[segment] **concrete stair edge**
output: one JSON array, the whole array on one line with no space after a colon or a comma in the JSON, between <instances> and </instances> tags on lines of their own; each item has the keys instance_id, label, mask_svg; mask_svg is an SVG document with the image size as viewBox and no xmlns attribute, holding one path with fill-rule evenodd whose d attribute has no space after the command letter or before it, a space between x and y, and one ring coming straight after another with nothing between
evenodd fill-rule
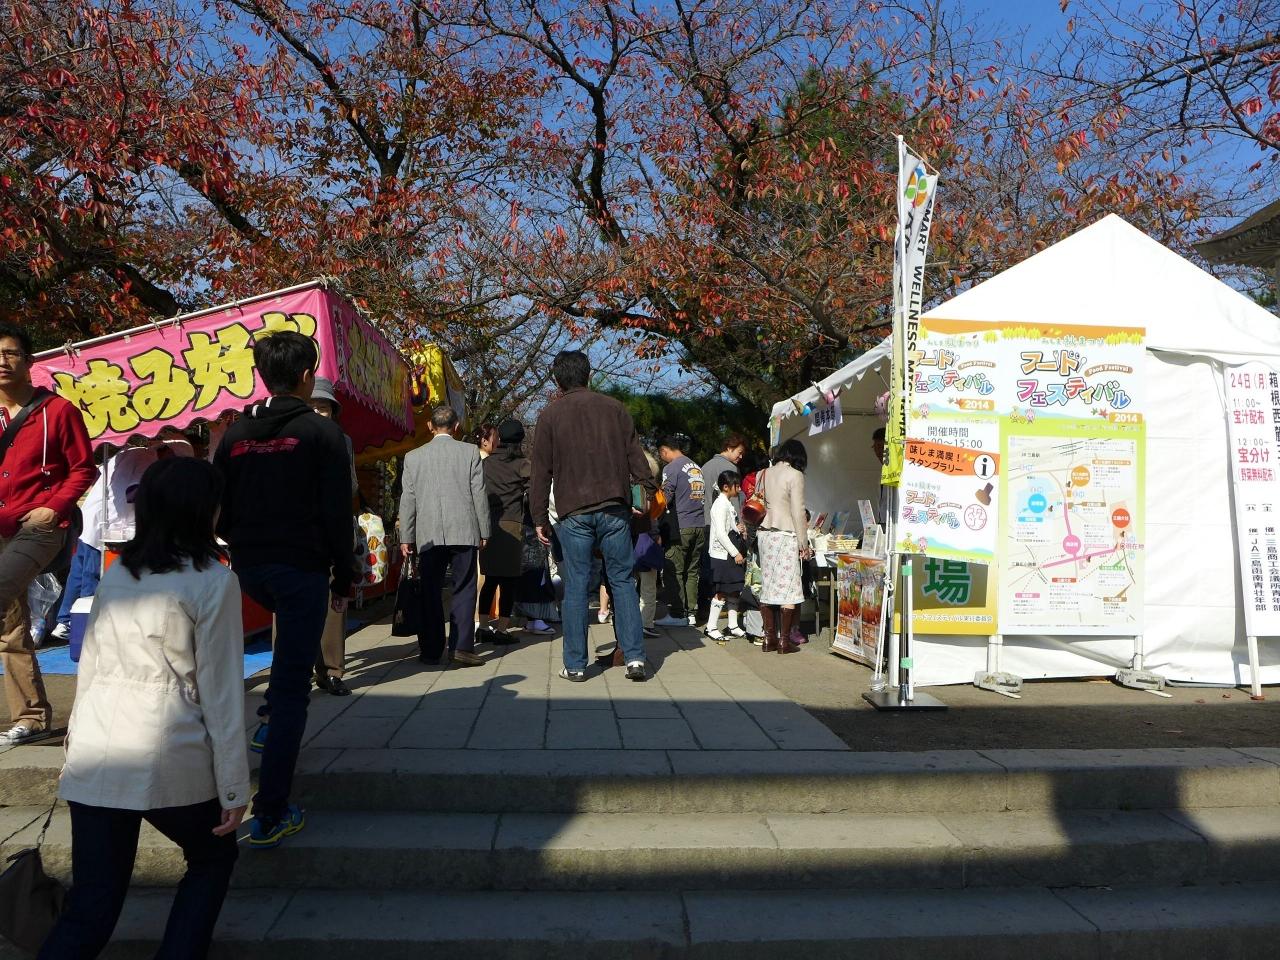
<instances>
[{"instance_id":1,"label":"concrete stair edge","mask_svg":"<svg viewBox=\"0 0 1280 960\"><path fill-rule=\"evenodd\" d=\"M1111 750L947 751L911 753L868 753L812 751L584 751L439 750L402 748L374 750L308 750L300 757L295 794L304 802L324 808L449 811L730 813L802 808L810 812L959 812L979 810L1172 809L1280 805L1280 748L1210 748ZM0 805L36 805L52 801L62 752L19 748L0 755Z\"/></svg>"},{"instance_id":2,"label":"concrete stair edge","mask_svg":"<svg viewBox=\"0 0 1280 960\"><path fill-rule=\"evenodd\" d=\"M676 818L660 815L509 815L310 812L308 827L278 851L243 850L234 880L237 887L326 888L545 891L798 888L953 889L1020 885L1083 886L1280 881L1280 815L1268 807L1195 812L1165 811L852 816L824 814L741 815ZM133 883L154 888L176 884L185 868L180 851L151 828L143 828ZM67 812L59 809L42 851L46 870L66 882L70 876L70 830ZM32 844L44 814L40 808L11 808L0 815L0 833L27 825L0 850L3 857Z\"/></svg>"},{"instance_id":3,"label":"concrete stair edge","mask_svg":"<svg viewBox=\"0 0 1280 960\"><path fill-rule=\"evenodd\" d=\"M1032 951L1038 960L1116 960L1138 956L1151 960L1209 956L1232 958L1269 955L1280 932L1280 884L1267 884L1091 890L1009 889L895 892L855 891L722 891L667 893L453 893L341 891L234 891L224 909L212 956L218 958L325 960L373 953L382 958L514 957L523 960L631 958L638 960L698 960L790 956L887 960L934 955L954 960L1024 960ZM131 895L114 941L103 957L127 960L150 955L166 918L168 894L145 891ZM0 960L17 960L21 953L0 946Z\"/></svg>"}]
</instances>

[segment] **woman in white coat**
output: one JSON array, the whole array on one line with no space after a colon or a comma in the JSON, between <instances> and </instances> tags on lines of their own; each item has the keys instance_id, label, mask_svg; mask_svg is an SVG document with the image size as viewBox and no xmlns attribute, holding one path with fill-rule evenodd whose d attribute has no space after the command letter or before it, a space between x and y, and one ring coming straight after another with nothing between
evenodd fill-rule
<instances>
[{"instance_id":1,"label":"woman in white coat","mask_svg":"<svg viewBox=\"0 0 1280 960\"><path fill-rule=\"evenodd\" d=\"M177 891L157 958L205 958L237 856L236 835L251 794L244 723L243 642L240 593L236 577L223 564L213 530L223 483L211 465L198 459L176 458L156 462L143 473L136 497L137 533L101 580L86 630L59 794L71 807L73 884L66 909L41 951L40 960L95 957L105 947L116 925L132 873L141 823L144 819L182 848L188 869Z\"/></svg>"}]
</instances>

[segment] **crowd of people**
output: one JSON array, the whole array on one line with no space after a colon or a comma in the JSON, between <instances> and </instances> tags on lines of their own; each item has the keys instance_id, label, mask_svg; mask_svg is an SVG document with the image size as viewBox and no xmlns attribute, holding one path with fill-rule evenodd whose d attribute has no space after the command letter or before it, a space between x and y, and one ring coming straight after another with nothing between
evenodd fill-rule
<instances>
[{"instance_id":1,"label":"crowd of people","mask_svg":"<svg viewBox=\"0 0 1280 960\"><path fill-rule=\"evenodd\" d=\"M236 836L250 804L249 750L262 756L245 842L250 849L271 849L306 827L306 813L291 797L313 683L339 697L351 693L343 679L345 611L357 574L351 527L359 494L351 445L337 422L342 410L331 383L316 376L318 348L302 334L281 331L254 343L254 366L271 396L248 406L222 436L211 462L164 446L116 476L127 480L135 531L98 583L102 543L81 542L75 592L92 594L59 794L71 811L74 884L65 910L40 957L94 957L107 943L122 907L143 819L181 846L189 866L173 905L160 956L205 956L237 854ZM759 472L740 471L749 445L736 434L702 467L685 454L683 438L664 438L655 457L644 449L628 411L619 401L591 389L587 355L564 350L551 366L558 394L539 414L531 445L517 419L483 427L467 443L454 408L439 405L431 413L431 438L403 459L398 523L405 578L418 578L417 645L424 666L484 664L476 645L507 646L554 632L548 622L560 616L564 681L588 680L590 600L600 590L599 621L612 621L621 666L632 682L649 679L645 642L660 625L690 627L705 609L704 634L713 642L756 639L766 652L793 653L796 610L804 598L802 566L811 555L805 535L802 444L788 440ZM31 384L32 343L22 330L0 326L0 601L4 606L3 667L12 723L4 740L17 744L48 731L53 723L28 624L27 588L82 536L76 508L98 475L83 419L70 403ZM245 742L242 594L275 614L274 651L257 729ZM742 613L760 610L760 636L748 632ZM660 580L666 587L669 615L657 620ZM114 500L104 477L101 499Z\"/></svg>"}]
</instances>

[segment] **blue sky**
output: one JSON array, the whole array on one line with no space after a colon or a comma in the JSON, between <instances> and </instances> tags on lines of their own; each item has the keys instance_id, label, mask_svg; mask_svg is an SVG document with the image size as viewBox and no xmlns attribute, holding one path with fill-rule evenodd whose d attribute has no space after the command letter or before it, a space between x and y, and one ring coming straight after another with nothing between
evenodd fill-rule
<instances>
[{"instance_id":1,"label":"blue sky","mask_svg":"<svg viewBox=\"0 0 1280 960\"><path fill-rule=\"evenodd\" d=\"M1057 0L978 0L965 8L978 18L986 14L1010 27L1027 31L1022 38L1028 45L1037 45L1063 29L1071 13L1063 14ZM1012 40L1017 38L1005 36L1001 39Z\"/></svg>"}]
</instances>

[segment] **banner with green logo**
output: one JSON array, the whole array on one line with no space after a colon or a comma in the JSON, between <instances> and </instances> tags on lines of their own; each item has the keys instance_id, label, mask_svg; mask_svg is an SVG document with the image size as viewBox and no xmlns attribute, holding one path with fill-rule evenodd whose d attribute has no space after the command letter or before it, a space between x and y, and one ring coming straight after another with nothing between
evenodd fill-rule
<instances>
[{"instance_id":1,"label":"banner with green logo","mask_svg":"<svg viewBox=\"0 0 1280 960\"><path fill-rule=\"evenodd\" d=\"M896 486L900 483L907 430L907 416L923 299L924 274L938 174L908 148L899 136L898 222L895 243L893 351L889 414L886 430L885 462L882 473L882 484Z\"/></svg>"}]
</instances>

